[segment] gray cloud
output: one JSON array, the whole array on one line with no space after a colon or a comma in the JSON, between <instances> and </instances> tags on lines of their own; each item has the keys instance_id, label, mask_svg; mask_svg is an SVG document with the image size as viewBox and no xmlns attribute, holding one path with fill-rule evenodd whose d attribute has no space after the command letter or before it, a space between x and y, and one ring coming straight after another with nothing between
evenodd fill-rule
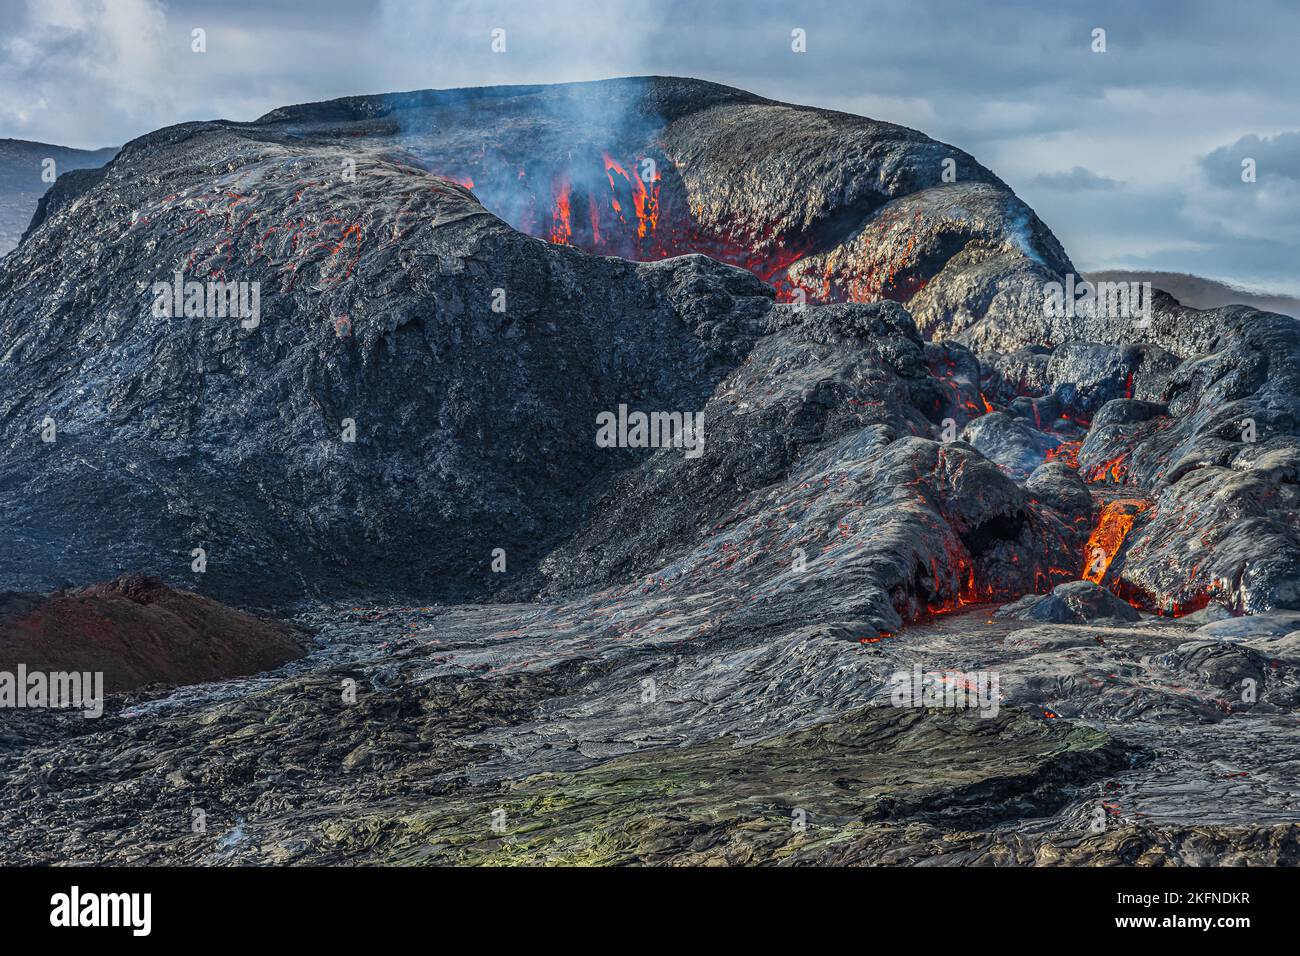
<instances>
[{"instance_id":1,"label":"gray cloud","mask_svg":"<svg viewBox=\"0 0 1300 956\"><path fill-rule=\"evenodd\" d=\"M1270 242L1291 252L1292 271L1300 257L1300 193L1300 130L1269 136L1249 135L1212 151L1200 160L1201 177L1186 192L1180 218L1192 228L1207 234L1229 237L1238 243L1256 241ZM1253 162L1254 179L1247 178L1243 163Z\"/></svg>"},{"instance_id":2,"label":"gray cloud","mask_svg":"<svg viewBox=\"0 0 1300 956\"><path fill-rule=\"evenodd\" d=\"M1255 160L1257 176L1267 179L1277 177L1300 181L1300 131L1290 131L1271 136L1250 135L1242 137L1232 144L1220 147L1200 159L1200 164L1212 181L1222 184L1240 181L1243 160L1251 159Z\"/></svg>"}]
</instances>

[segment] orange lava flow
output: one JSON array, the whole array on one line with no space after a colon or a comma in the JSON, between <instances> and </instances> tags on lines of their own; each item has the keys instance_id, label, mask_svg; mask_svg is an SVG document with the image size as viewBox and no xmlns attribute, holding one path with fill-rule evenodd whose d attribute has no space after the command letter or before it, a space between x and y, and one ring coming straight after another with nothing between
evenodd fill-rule
<instances>
[{"instance_id":1,"label":"orange lava flow","mask_svg":"<svg viewBox=\"0 0 1300 956\"><path fill-rule=\"evenodd\" d=\"M571 244L572 236L570 197L571 193L571 184L566 178L558 190L556 196L549 239L552 243L564 245Z\"/></svg>"},{"instance_id":2,"label":"orange lava flow","mask_svg":"<svg viewBox=\"0 0 1300 956\"><path fill-rule=\"evenodd\" d=\"M1059 461L1074 469L1078 469L1078 453L1083 441L1066 441L1060 443L1056 448L1048 449L1045 456L1047 461Z\"/></svg>"},{"instance_id":3,"label":"orange lava flow","mask_svg":"<svg viewBox=\"0 0 1300 956\"><path fill-rule=\"evenodd\" d=\"M996 598L991 585L986 585L982 588L976 584L974 564L966 565L964 561L959 561L959 570L966 571L966 577L956 597L928 602L926 608L926 614L936 616L954 612L968 606L994 602Z\"/></svg>"},{"instance_id":4,"label":"orange lava flow","mask_svg":"<svg viewBox=\"0 0 1300 956\"><path fill-rule=\"evenodd\" d=\"M656 168L653 174L649 190L640 175L631 175L607 153L602 153L605 170L612 194L617 197L618 191L615 172L623 179L631 190L635 214L637 219L637 237L644 239L648 234L653 236L658 224L658 200L659 174ZM622 221L622 210L617 198L612 198L611 206Z\"/></svg>"},{"instance_id":5,"label":"orange lava flow","mask_svg":"<svg viewBox=\"0 0 1300 956\"><path fill-rule=\"evenodd\" d=\"M1197 594L1187 601L1181 602L1170 601L1165 606L1156 608L1156 613L1160 616L1178 618L1205 608L1210 602L1213 596L1208 589Z\"/></svg>"},{"instance_id":6,"label":"orange lava flow","mask_svg":"<svg viewBox=\"0 0 1300 956\"><path fill-rule=\"evenodd\" d=\"M1150 507L1150 502L1140 499L1116 499L1103 506L1097 525L1090 536L1085 549L1082 579L1098 584L1102 583L1110 567L1133 527L1137 516Z\"/></svg>"},{"instance_id":7,"label":"orange lava flow","mask_svg":"<svg viewBox=\"0 0 1300 956\"><path fill-rule=\"evenodd\" d=\"M1122 455L1093 467L1086 479L1088 482L1111 481L1117 483L1123 483L1127 469L1124 462L1126 456Z\"/></svg>"}]
</instances>

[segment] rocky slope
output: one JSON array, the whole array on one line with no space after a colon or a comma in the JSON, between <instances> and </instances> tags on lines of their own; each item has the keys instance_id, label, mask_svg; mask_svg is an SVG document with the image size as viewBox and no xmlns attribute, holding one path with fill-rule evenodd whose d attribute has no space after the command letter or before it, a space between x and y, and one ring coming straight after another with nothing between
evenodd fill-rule
<instances>
[{"instance_id":1,"label":"rocky slope","mask_svg":"<svg viewBox=\"0 0 1300 956\"><path fill-rule=\"evenodd\" d=\"M0 326L7 342L0 366L0 422L7 448L0 486L12 507L15 548L5 553L0 574L20 587L44 587L51 573L82 580L143 567L225 598L264 602L314 591L455 594L484 586L492 549L503 548L520 569L573 523L580 491L629 461L631 453L594 447L595 415L622 402L641 408L696 408L754 338L771 295L753 276L698 257L645 266L588 256L520 235L487 212L464 189L377 154L361 162L355 183L338 178L341 148L305 147L275 134L196 124L130 143L94 186L56 210L6 262L0 280ZM260 283L263 316L255 329L236 318L157 318L153 282L169 282L177 269L188 278ZM196 547L209 555L204 575L188 573ZM505 312L491 310L496 288L504 291ZM46 419L55 429L53 441L41 441Z\"/></svg>"},{"instance_id":2,"label":"rocky slope","mask_svg":"<svg viewBox=\"0 0 1300 956\"><path fill-rule=\"evenodd\" d=\"M313 141L405 149L420 165L471 187L488 208L525 233L604 254L652 260L694 251L747 268L775 286L781 298L813 302L889 298L908 303L920 327L958 324L994 328L1015 304L1015 291L1073 269L1056 238L1007 187L968 154L903 127L838 112L779 103L717 84L671 77L645 77L589 83L435 91L351 98L274 110L256 126Z\"/></svg>"}]
</instances>

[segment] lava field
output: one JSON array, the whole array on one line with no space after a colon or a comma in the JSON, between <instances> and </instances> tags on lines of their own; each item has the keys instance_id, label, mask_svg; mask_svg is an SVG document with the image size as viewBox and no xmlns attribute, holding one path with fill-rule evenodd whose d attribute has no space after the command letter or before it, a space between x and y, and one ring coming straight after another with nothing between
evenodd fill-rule
<instances>
[{"instance_id":1,"label":"lava field","mask_svg":"<svg viewBox=\"0 0 1300 956\"><path fill-rule=\"evenodd\" d=\"M102 715L0 712L4 863L968 863L1017 865L1297 863L1300 847L1300 328L1294 318L1238 305L1197 311L1156 290L1143 316L1045 308L1045 288L1074 281L1068 253L1031 209L971 156L910 129L686 79L655 77L563 85L428 91L283 107L254 122L183 123L128 142L106 166L59 177L17 248L0 261L0 514L0 633L35 664L88 668L144 634L160 648L117 679ZM700 450L596 441L599 420L617 410L701 416ZM211 282L258 288L259 314L211 315ZM890 695L901 672L948 691L902 707ZM975 674L997 686L984 711L953 705Z\"/></svg>"}]
</instances>

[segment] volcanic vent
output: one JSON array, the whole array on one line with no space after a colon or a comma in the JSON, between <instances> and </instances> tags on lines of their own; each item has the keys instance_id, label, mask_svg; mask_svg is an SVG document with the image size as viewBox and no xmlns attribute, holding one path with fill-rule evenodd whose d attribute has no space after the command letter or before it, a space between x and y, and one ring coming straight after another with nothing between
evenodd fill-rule
<instances>
[{"instance_id":1,"label":"volcanic vent","mask_svg":"<svg viewBox=\"0 0 1300 956\"><path fill-rule=\"evenodd\" d=\"M299 137L349 136L407 151L423 167L472 189L486 207L526 234L597 253L647 262L695 252L748 269L775 287L780 300L829 301L910 300L937 279L933 292L913 312L922 326L945 310L977 320L1006 306L997 293L1017 280L1040 281L1071 267L1057 240L1004 184L967 154L902 127L841 113L777 103L742 91L698 81L658 77L540 87L508 87L359 97L273 111L258 123Z\"/></svg>"}]
</instances>

